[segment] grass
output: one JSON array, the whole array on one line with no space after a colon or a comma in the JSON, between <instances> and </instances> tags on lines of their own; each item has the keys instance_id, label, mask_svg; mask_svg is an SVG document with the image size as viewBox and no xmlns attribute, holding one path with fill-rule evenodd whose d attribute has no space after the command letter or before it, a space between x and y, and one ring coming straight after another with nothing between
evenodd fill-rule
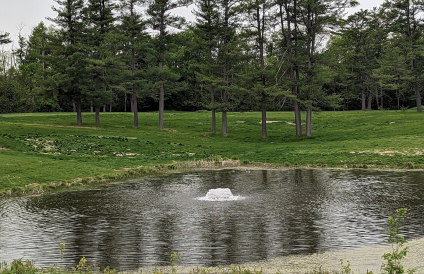
<instances>
[{"instance_id":1,"label":"grass","mask_svg":"<svg viewBox=\"0 0 424 274\"><path fill-rule=\"evenodd\" d=\"M8 114L0 116L0 195L53 189L59 186L68 186L74 183L78 184L111 181L170 168L196 166L188 164L206 160L210 163L227 159L253 164L261 163L276 166L364 168L424 168L424 129L424 114L411 111L371 111L321 112L313 115L313 137L295 137L294 115L290 112L270 112L267 117L269 121L278 121L268 124L268 138L261 138L260 112L228 113L228 136L224 137L220 134L211 134L210 112L165 112L165 130L158 130L158 113L139 113L139 129L132 128L132 113L101 113L101 125L96 127L94 113L83 113L83 126L75 126L76 113L50 113Z\"/></svg>"}]
</instances>

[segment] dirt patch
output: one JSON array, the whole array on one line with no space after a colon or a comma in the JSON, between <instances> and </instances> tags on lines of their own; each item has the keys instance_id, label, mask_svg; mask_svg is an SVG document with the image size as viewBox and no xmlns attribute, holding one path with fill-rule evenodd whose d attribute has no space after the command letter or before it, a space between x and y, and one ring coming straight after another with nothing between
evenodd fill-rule
<instances>
[{"instance_id":1,"label":"dirt patch","mask_svg":"<svg viewBox=\"0 0 424 274\"><path fill-rule=\"evenodd\" d=\"M236 123L245 123L245 121L236 121Z\"/></svg>"},{"instance_id":2,"label":"dirt patch","mask_svg":"<svg viewBox=\"0 0 424 274\"><path fill-rule=\"evenodd\" d=\"M177 133L177 130L167 129L166 128L162 130L169 132L176 133Z\"/></svg>"},{"instance_id":3,"label":"dirt patch","mask_svg":"<svg viewBox=\"0 0 424 274\"><path fill-rule=\"evenodd\" d=\"M1 147L0 146L0 150L9 150L9 149Z\"/></svg>"},{"instance_id":4,"label":"dirt patch","mask_svg":"<svg viewBox=\"0 0 424 274\"><path fill-rule=\"evenodd\" d=\"M379 149L373 150L366 150L357 152L360 154L365 153L367 153L378 154L382 156L393 156L397 155L408 156L419 156L424 154L424 150L423 150L416 148L415 149L407 150L399 151L401 150L377 150ZM349 153L353 153L355 152L351 152Z\"/></svg>"},{"instance_id":5,"label":"dirt patch","mask_svg":"<svg viewBox=\"0 0 424 274\"><path fill-rule=\"evenodd\" d=\"M266 124L275 123L279 123L283 121L268 121L267 119ZM261 124L262 124L262 121L258 122Z\"/></svg>"},{"instance_id":6,"label":"dirt patch","mask_svg":"<svg viewBox=\"0 0 424 274\"><path fill-rule=\"evenodd\" d=\"M118 157L129 156L136 156L141 154L133 153L122 153L114 152L114 155Z\"/></svg>"},{"instance_id":7,"label":"dirt patch","mask_svg":"<svg viewBox=\"0 0 424 274\"><path fill-rule=\"evenodd\" d=\"M57 125L47 124L23 124L21 125L36 126L44 126L51 127L68 128L75 128L86 129L90 129L101 130L101 128L93 127L76 126Z\"/></svg>"}]
</instances>

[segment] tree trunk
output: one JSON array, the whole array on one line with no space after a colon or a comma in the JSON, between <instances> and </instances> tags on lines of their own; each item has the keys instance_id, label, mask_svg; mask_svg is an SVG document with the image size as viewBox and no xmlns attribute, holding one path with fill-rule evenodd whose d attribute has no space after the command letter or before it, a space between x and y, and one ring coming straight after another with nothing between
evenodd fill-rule
<instances>
[{"instance_id":1,"label":"tree trunk","mask_svg":"<svg viewBox=\"0 0 424 274\"><path fill-rule=\"evenodd\" d=\"M135 83L133 83L132 90L131 108L132 108L134 116L134 128L138 128L138 115L137 98L136 87Z\"/></svg>"},{"instance_id":2,"label":"tree trunk","mask_svg":"<svg viewBox=\"0 0 424 274\"><path fill-rule=\"evenodd\" d=\"M222 112L222 134L223 136L227 136L227 111L223 109Z\"/></svg>"},{"instance_id":3,"label":"tree trunk","mask_svg":"<svg viewBox=\"0 0 424 274\"><path fill-rule=\"evenodd\" d=\"M367 110L371 110L372 109L371 104L372 106L372 94L369 94L368 99L368 103Z\"/></svg>"},{"instance_id":4,"label":"tree trunk","mask_svg":"<svg viewBox=\"0 0 424 274\"><path fill-rule=\"evenodd\" d=\"M227 136L227 108L226 104L228 99L227 98L227 92L225 89L222 93L222 101L224 105L223 104L222 111L222 134L223 136Z\"/></svg>"},{"instance_id":5,"label":"tree trunk","mask_svg":"<svg viewBox=\"0 0 424 274\"><path fill-rule=\"evenodd\" d=\"M93 105L91 100L90 105L90 112L93 112Z\"/></svg>"},{"instance_id":6,"label":"tree trunk","mask_svg":"<svg viewBox=\"0 0 424 274\"><path fill-rule=\"evenodd\" d=\"M124 112L127 112L127 95L128 94L124 93Z\"/></svg>"},{"instance_id":7,"label":"tree trunk","mask_svg":"<svg viewBox=\"0 0 424 274\"><path fill-rule=\"evenodd\" d=\"M214 107L212 109L212 133L216 134L216 111ZM214 89L212 85L210 86L211 98L211 102L213 105L215 101L214 94Z\"/></svg>"},{"instance_id":8,"label":"tree trunk","mask_svg":"<svg viewBox=\"0 0 424 274\"><path fill-rule=\"evenodd\" d=\"M312 110L309 106L307 109L306 118L306 136L311 136L312 134Z\"/></svg>"},{"instance_id":9,"label":"tree trunk","mask_svg":"<svg viewBox=\"0 0 424 274\"><path fill-rule=\"evenodd\" d=\"M362 90L361 100L362 102L362 110L366 110L365 94L365 93L363 89Z\"/></svg>"},{"instance_id":10,"label":"tree trunk","mask_svg":"<svg viewBox=\"0 0 424 274\"><path fill-rule=\"evenodd\" d=\"M159 105L159 129L164 129L164 87L162 83L160 90Z\"/></svg>"},{"instance_id":11,"label":"tree trunk","mask_svg":"<svg viewBox=\"0 0 424 274\"><path fill-rule=\"evenodd\" d=\"M420 93L418 82L418 78L419 77L415 76L415 81L414 86L415 90L416 102L417 108L417 112L422 112L421 98Z\"/></svg>"},{"instance_id":12,"label":"tree trunk","mask_svg":"<svg viewBox=\"0 0 424 274\"><path fill-rule=\"evenodd\" d=\"M112 112L112 105L110 103L109 108L109 112Z\"/></svg>"},{"instance_id":13,"label":"tree trunk","mask_svg":"<svg viewBox=\"0 0 424 274\"><path fill-rule=\"evenodd\" d=\"M383 100L383 90L381 86L380 88L381 96L380 100L381 98L381 107L380 105L382 111L384 109Z\"/></svg>"},{"instance_id":14,"label":"tree trunk","mask_svg":"<svg viewBox=\"0 0 424 274\"><path fill-rule=\"evenodd\" d=\"M95 119L96 125L100 125L100 107L95 107Z\"/></svg>"},{"instance_id":15,"label":"tree trunk","mask_svg":"<svg viewBox=\"0 0 424 274\"><path fill-rule=\"evenodd\" d=\"M397 108L399 111L400 107L400 103L399 96L400 98L399 94L399 90L396 91L397 103Z\"/></svg>"},{"instance_id":16,"label":"tree trunk","mask_svg":"<svg viewBox=\"0 0 424 274\"><path fill-rule=\"evenodd\" d=\"M378 90L375 95L376 102L377 106L377 110L379 110L380 109L378 97Z\"/></svg>"},{"instance_id":17,"label":"tree trunk","mask_svg":"<svg viewBox=\"0 0 424 274\"><path fill-rule=\"evenodd\" d=\"M159 100L159 129L164 129L164 87L162 82L160 89ZM161 71L163 68L162 57L163 59L163 53L160 54L161 59L159 63L159 67ZM161 81L164 79L160 79Z\"/></svg>"},{"instance_id":18,"label":"tree trunk","mask_svg":"<svg viewBox=\"0 0 424 274\"><path fill-rule=\"evenodd\" d=\"M261 18L260 6L257 6L256 11L257 27L259 47L259 55L261 70L262 74L265 67L264 56L264 46L265 24L265 3L262 9L263 14ZM262 89L261 100L262 122L262 138L266 138L267 136L266 110L266 96L265 89L266 83L265 76L261 74L261 82L263 90Z\"/></svg>"},{"instance_id":19,"label":"tree trunk","mask_svg":"<svg viewBox=\"0 0 424 274\"><path fill-rule=\"evenodd\" d=\"M82 116L81 103L81 99L77 99L76 103L77 117L77 125L82 125Z\"/></svg>"},{"instance_id":20,"label":"tree trunk","mask_svg":"<svg viewBox=\"0 0 424 274\"><path fill-rule=\"evenodd\" d=\"M301 116L300 102L299 104L299 102L295 100L294 103L295 120L296 128L296 136L298 136L298 137L302 135ZM299 87L298 84L295 88L296 92L295 91L296 99L299 93ZM298 82L299 80L299 70L296 69L296 78Z\"/></svg>"},{"instance_id":21,"label":"tree trunk","mask_svg":"<svg viewBox=\"0 0 424 274\"><path fill-rule=\"evenodd\" d=\"M267 137L267 129L266 122L267 120L266 115L267 115L266 111L266 107L265 103L262 103L262 137L265 138Z\"/></svg>"}]
</instances>

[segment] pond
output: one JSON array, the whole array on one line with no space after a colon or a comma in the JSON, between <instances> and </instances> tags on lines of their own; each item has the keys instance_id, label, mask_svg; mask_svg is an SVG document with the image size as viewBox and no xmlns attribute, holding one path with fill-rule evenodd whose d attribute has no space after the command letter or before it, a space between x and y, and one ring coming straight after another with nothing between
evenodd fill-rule
<instances>
[{"instance_id":1,"label":"pond","mask_svg":"<svg viewBox=\"0 0 424 274\"><path fill-rule=\"evenodd\" d=\"M102 189L61 193L41 196L13 198L0 200L0 261L10 261L21 257L32 260L40 267L57 265L72 267L84 256L93 264L103 267L110 266L119 270L126 270L152 266L169 265L170 253L182 252L182 265L196 265L209 266L237 264L295 254L307 254L387 243L387 216L394 214L396 209L402 207L409 208L403 232L407 240L424 236L424 182L424 171L400 172L357 170L256 170L250 171L216 170L187 173L178 173L155 178L146 178L109 186ZM237 199L229 201L210 200L204 199L209 189L228 188ZM59 245L63 242L67 243L63 259L60 258Z\"/></svg>"}]
</instances>

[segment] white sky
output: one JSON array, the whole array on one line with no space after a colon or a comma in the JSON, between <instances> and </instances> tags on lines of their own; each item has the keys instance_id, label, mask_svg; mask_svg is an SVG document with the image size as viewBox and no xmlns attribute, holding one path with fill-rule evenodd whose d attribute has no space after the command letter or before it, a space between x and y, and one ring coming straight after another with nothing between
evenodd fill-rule
<instances>
[{"instance_id":1,"label":"white sky","mask_svg":"<svg viewBox=\"0 0 424 274\"><path fill-rule=\"evenodd\" d=\"M36 26L40 21L44 21L45 25L50 25L50 21L47 20L46 17L55 17L56 14L52 11L51 6L58 5L52 0L0 0L0 33L8 32L14 42L16 44L19 31L22 27L22 35L26 36L30 33L32 28ZM352 11L356 11L360 9L369 9L375 6L379 6L384 0L357 0L361 3L359 7L352 9ZM191 19L194 17L188 9L181 9L175 13L188 17L186 19ZM10 49L10 45L5 49Z\"/></svg>"}]
</instances>

